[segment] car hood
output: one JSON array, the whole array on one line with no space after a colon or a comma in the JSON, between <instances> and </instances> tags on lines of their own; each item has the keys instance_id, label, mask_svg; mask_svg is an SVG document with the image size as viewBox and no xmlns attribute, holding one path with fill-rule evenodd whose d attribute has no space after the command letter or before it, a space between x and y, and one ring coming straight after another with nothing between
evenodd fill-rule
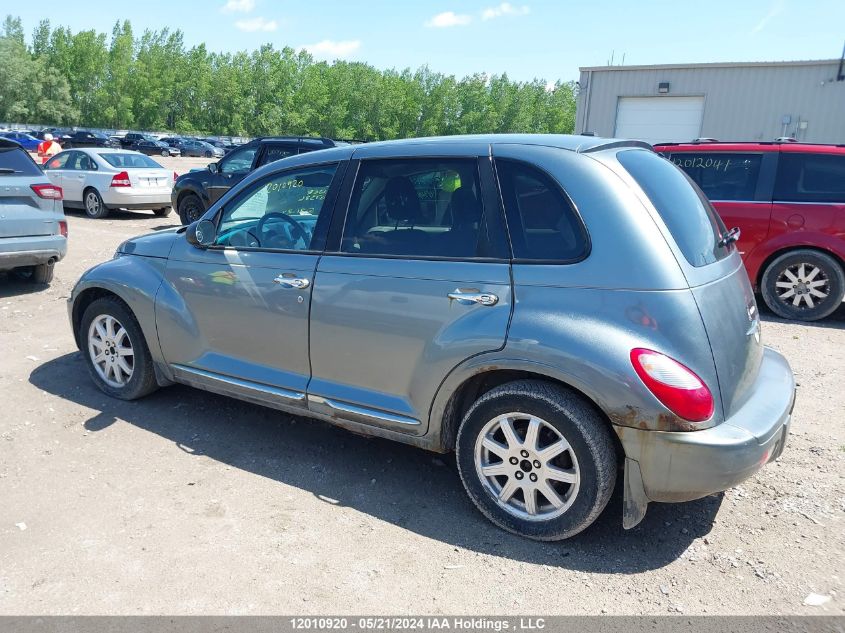
<instances>
[{"instance_id":1,"label":"car hood","mask_svg":"<svg viewBox=\"0 0 845 633\"><path fill-rule=\"evenodd\" d=\"M173 228L135 237L125 241L118 247L117 252L121 254L128 254L140 256L163 258L167 258L175 241L180 236L176 233L180 228Z\"/></svg>"}]
</instances>

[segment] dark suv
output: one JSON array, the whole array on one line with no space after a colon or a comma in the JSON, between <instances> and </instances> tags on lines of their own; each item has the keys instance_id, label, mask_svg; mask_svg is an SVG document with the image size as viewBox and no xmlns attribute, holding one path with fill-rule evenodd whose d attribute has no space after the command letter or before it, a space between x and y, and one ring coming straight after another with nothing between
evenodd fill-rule
<instances>
[{"instance_id":1,"label":"dark suv","mask_svg":"<svg viewBox=\"0 0 845 633\"><path fill-rule=\"evenodd\" d=\"M110 148L118 146L109 136L101 133L84 130L77 130L61 141L64 149L88 147Z\"/></svg>"},{"instance_id":2,"label":"dark suv","mask_svg":"<svg viewBox=\"0 0 845 633\"><path fill-rule=\"evenodd\" d=\"M839 308L845 295L845 146L781 142L703 142L655 145L654 150L661 153L686 172L710 200L727 226L740 229L738 245L753 286L759 291L768 307L782 318L812 321L824 318Z\"/></svg>"},{"instance_id":3,"label":"dark suv","mask_svg":"<svg viewBox=\"0 0 845 633\"><path fill-rule=\"evenodd\" d=\"M346 143L325 138L307 137L266 137L256 139L232 151L219 161L211 163L203 170L189 172L180 176L174 185L172 196L172 207L176 209L183 224L188 224L200 218L209 207L233 186L239 182L255 168L289 156L346 144Z\"/></svg>"}]
</instances>

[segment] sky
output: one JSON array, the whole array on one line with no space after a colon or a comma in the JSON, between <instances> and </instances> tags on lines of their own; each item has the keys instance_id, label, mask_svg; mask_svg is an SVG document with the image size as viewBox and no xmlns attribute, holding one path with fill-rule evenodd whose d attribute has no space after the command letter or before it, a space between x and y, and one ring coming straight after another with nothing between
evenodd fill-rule
<instances>
[{"instance_id":1,"label":"sky","mask_svg":"<svg viewBox=\"0 0 845 633\"><path fill-rule=\"evenodd\" d=\"M262 43L308 49L318 59L364 61L378 68L415 68L427 64L436 71L461 77L472 73L507 74L511 79L578 80L578 67L623 63L627 65L668 63L799 60L840 58L845 41L845 0L584 0L516 0L508 3L495 0L297 0L145 0L141 2L42 0L27 2L0 0L0 15L11 14L21 18L27 35L46 16L53 26L64 25L75 31L90 29L109 33L116 20L129 19L138 34L145 29L181 29L188 47L204 42L210 50L230 52L254 49Z\"/></svg>"}]
</instances>

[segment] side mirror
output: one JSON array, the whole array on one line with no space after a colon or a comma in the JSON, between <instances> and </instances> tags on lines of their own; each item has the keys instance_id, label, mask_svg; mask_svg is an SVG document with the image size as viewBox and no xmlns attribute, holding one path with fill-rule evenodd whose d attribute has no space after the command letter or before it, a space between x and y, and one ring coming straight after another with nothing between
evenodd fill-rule
<instances>
[{"instance_id":1,"label":"side mirror","mask_svg":"<svg viewBox=\"0 0 845 633\"><path fill-rule=\"evenodd\" d=\"M219 167L217 162L212 162L207 165L207 167L208 171L213 174L214 174L218 173Z\"/></svg>"},{"instance_id":2,"label":"side mirror","mask_svg":"<svg viewBox=\"0 0 845 633\"><path fill-rule=\"evenodd\" d=\"M216 227L213 221L207 220L199 220L189 225L186 231L186 239L192 245L198 248L207 248L214 244L216 236Z\"/></svg>"}]
</instances>

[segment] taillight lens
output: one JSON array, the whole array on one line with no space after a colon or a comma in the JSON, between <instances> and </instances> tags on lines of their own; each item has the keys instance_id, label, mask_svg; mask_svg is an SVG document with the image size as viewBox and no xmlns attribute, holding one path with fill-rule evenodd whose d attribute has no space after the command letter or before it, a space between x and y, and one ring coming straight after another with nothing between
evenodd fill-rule
<instances>
[{"instance_id":1,"label":"taillight lens","mask_svg":"<svg viewBox=\"0 0 845 633\"><path fill-rule=\"evenodd\" d=\"M174 170L173 174L173 178L174 184L178 178L178 175Z\"/></svg>"},{"instance_id":2,"label":"taillight lens","mask_svg":"<svg viewBox=\"0 0 845 633\"><path fill-rule=\"evenodd\" d=\"M126 171L123 171L113 176L110 186L113 187L131 187L131 183L129 175Z\"/></svg>"},{"instance_id":3,"label":"taillight lens","mask_svg":"<svg viewBox=\"0 0 845 633\"><path fill-rule=\"evenodd\" d=\"M68 226L66 221L59 221L59 230L61 235L66 238L68 237Z\"/></svg>"},{"instance_id":4,"label":"taillight lens","mask_svg":"<svg viewBox=\"0 0 845 633\"><path fill-rule=\"evenodd\" d=\"M664 354L643 348L634 348L630 354L631 362L637 374L654 396L666 407L682 419L693 422L702 422L709 419L714 411L714 401L711 391L698 376L688 368Z\"/></svg>"},{"instance_id":5,"label":"taillight lens","mask_svg":"<svg viewBox=\"0 0 845 633\"><path fill-rule=\"evenodd\" d=\"M61 188L52 184L35 184L30 187L38 197L45 199L62 200L63 198L63 192Z\"/></svg>"}]
</instances>

